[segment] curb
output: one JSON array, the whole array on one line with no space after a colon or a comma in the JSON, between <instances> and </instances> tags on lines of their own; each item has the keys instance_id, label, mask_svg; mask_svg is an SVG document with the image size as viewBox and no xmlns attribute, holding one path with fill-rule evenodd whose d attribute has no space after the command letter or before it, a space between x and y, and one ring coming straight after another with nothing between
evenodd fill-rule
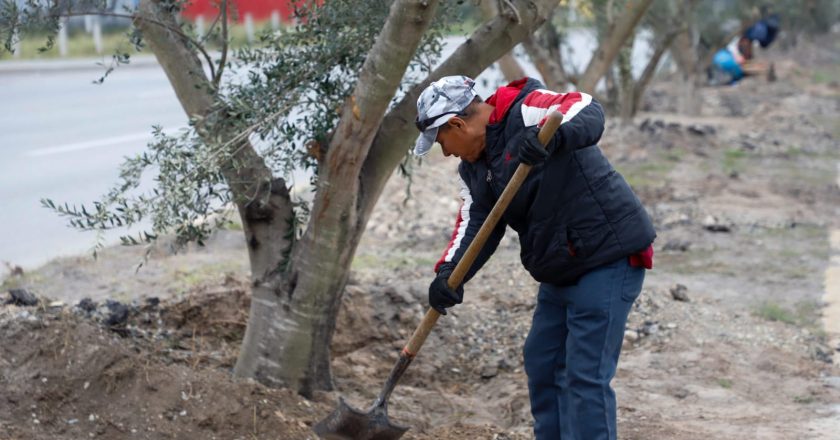
<instances>
[{"instance_id":1,"label":"curb","mask_svg":"<svg viewBox=\"0 0 840 440\"><path fill-rule=\"evenodd\" d=\"M6 74L23 73L61 73L70 71L103 70L111 63L111 57L101 57L99 58L61 59L39 60L14 60L0 61L0 75ZM129 65L119 65L119 69L131 68L154 67L160 66L153 55L141 55L131 57Z\"/></svg>"}]
</instances>

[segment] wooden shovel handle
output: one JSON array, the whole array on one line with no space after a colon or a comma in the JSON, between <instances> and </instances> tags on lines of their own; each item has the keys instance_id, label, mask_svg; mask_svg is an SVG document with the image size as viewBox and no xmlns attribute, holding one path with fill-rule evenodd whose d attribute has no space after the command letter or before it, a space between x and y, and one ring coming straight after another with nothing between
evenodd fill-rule
<instances>
[{"instance_id":1,"label":"wooden shovel handle","mask_svg":"<svg viewBox=\"0 0 840 440\"><path fill-rule=\"evenodd\" d=\"M520 163L517 169L465 253L448 279L449 288L454 289L461 285L462 281L474 262L490 234L496 226L499 220L531 170L532 166ZM440 316L436 310L430 308L408 342L404 350L411 357L415 356L424 343L428 335ZM556 111L549 114L538 135L539 140L545 147L563 122L563 114Z\"/></svg>"}]
</instances>

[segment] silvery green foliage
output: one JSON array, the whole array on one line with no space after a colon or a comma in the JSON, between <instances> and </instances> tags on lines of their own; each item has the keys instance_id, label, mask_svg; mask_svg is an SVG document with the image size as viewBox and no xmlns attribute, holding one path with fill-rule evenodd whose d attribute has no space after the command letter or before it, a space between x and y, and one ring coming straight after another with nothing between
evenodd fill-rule
<instances>
[{"instance_id":1,"label":"silvery green foliage","mask_svg":"<svg viewBox=\"0 0 840 440\"><path fill-rule=\"evenodd\" d=\"M236 154L250 139L276 177L288 177L293 170L309 170L313 184L318 175L318 162L308 151L314 142L326 149L332 132L339 122L339 110L355 87L361 67L387 17L392 1L374 0L364 2L364 7L352 0L333 0L325 2L302 2L297 6L297 26L261 35L259 45L238 50L226 66L214 66L220 70L227 67L237 73L225 77L209 91L215 98L213 110L202 118L191 121L190 128L175 135L168 134L156 127L146 152L124 160L118 182L96 202L88 206L42 200L44 206L69 219L70 225L78 229L100 231L123 228L149 219L151 228L134 236L122 236L123 244L153 243L162 233L175 232L177 246L193 241L201 244L213 230L225 223L223 212L232 206L232 195L221 170L242 167L235 160ZM425 36L411 63L395 100L414 83L425 78L441 50L441 40L445 28L458 19L457 6L442 5L432 26ZM305 197L295 201L295 217L289 220L297 237L307 220L309 206ZM212 26L207 35L194 36L193 44L203 44L221 39L221 26ZM154 176L154 189L144 193L138 190L144 174ZM142 37L134 30L129 33L138 50L142 45ZM172 10L177 10L177 3L172 3ZM275 179L269 185L284 181Z\"/></svg>"}]
</instances>

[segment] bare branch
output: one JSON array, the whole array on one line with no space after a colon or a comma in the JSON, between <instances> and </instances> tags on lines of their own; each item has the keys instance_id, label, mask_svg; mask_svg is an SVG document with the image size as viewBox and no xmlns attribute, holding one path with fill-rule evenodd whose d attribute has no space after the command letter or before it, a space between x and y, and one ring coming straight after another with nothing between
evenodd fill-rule
<instances>
[{"instance_id":1,"label":"bare branch","mask_svg":"<svg viewBox=\"0 0 840 440\"><path fill-rule=\"evenodd\" d=\"M221 52L221 57L218 72L214 75L213 84L215 89L217 90L221 81L229 49L228 35L227 10L228 9L227 0L222 0L222 10L220 14L222 23L222 34L223 44Z\"/></svg>"}]
</instances>

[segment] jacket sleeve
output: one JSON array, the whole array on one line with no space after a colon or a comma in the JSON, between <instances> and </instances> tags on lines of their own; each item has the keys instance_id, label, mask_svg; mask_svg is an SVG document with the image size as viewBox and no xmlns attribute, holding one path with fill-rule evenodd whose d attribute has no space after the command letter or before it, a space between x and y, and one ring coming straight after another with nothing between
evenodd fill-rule
<instances>
[{"instance_id":1,"label":"jacket sleeve","mask_svg":"<svg viewBox=\"0 0 840 440\"><path fill-rule=\"evenodd\" d=\"M451 239L435 267L435 272L439 273L442 270L453 270L461 259L489 214L493 206L493 201L486 197L474 197L474 193L466 182L465 174L462 169L459 174L461 178L461 197L463 201L457 217ZM493 254L505 232L506 224L502 218L491 233L465 277L464 283L471 279Z\"/></svg>"},{"instance_id":2,"label":"jacket sleeve","mask_svg":"<svg viewBox=\"0 0 840 440\"><path fill-rule=\"evenodd\" d=\"M557 110L564 114L564 118L559 130L547 147L552 154L558 151L568 151L587 147L595 144L599 141L604 130L605 118L602 106L588 94L579 92L561 93L552 92L547 90L537 90L530 93L523 102L522 107L523 122L526 127L541 126L550 112Z\"/></svg>"}]
</instances>

